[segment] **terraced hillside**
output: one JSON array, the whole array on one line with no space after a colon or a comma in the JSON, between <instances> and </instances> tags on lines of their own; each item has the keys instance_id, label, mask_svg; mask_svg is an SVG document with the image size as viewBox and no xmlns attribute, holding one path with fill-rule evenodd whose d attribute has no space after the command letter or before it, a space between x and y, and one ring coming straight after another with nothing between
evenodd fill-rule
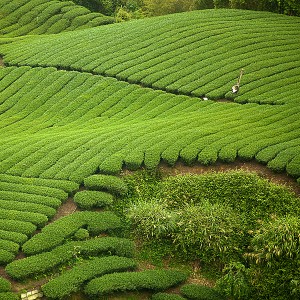
<instances>
[{"instance_id":1,"label":"terraced hillside","mask_svg":"<svg viewBox=\"0 0 300 300\"><path fill-rule=\"evenodd\" d=\"M82 269L78 266L52 283L44 286L44 292L54 299L78 290L83 282L91 281L86 287L87 294L99 295L108 291L120 290L120 286L108 287L113 280L124 282L134 281L137 289L159 289L157 278L163 278L163 290L185 280L185 274L168 272L149 272L130 275L104 275L101 280L90 281L94 277L113 272L137 269L132 257L133 246L130 240L103 236L121 229L120 220L111 212L76 212L45 227L62 204L78 190L80 183L86 186L96 173L119 174L124 167L134 171L142 167L155 169L163 160L173 167L179 160L191 165L197 162L204 165L214 164L220 161L230 163L240 160L247 161L255 160L274 171L289 174L300 182L300 19L271 13L236 10L205 10L100 26L112 22L111 18L93 13L69 1L22 0L6 1L0 3L0 55L3 59L0 74L0 264L7 265L5 273L18 280L49 272L54 268L80 261L85 272L77 283L72 284L71 278ZM114 182L108 178L105 187L112 195L98 194L96 201L93 194L76 193L75 199L83 209L111 204L116 193ZM230 89L236 82L242 68L244 72L238 94L233 94ZM30 257L13 261L20 249ZM108 285L107 290L98 290L103 281ZM99 275L93 272L94 265L100 268ZM57 285L66 287L59 292ZM107 257L99 261L98 255ZM42 232L31 236L43 227ZM40 261L48 261L42 267Z\"/></svg>"},{"instance_id":2,"label":"terraced hillside","mask_svg":"<svg viewBox=\"0 0 300 300\"><path fill-rule=\"evenodd\" d=\"M1 132L2 138L0 172L13 175L74 180L81 183L83 178L100 170L106 172L119 172L123 165L136 168L144 164L148 167L156 167L162 159L173 165L179 158L190 164L195 160L205 164L215 163L219 159L230 163L238 158L249 160L254 158L277 171L284 171L296 177L300 177L299 132L299 91L300 87L299 19L267 13L231 10L210 11L200 11L106 26L54 35L30 36L1 45L0 51L8 68L1 68ZM235 98L231 92L231 86L235 83L241 68L245 70L240 91ZM233 103L217 103L213 101L201 101L204 96L210 99L234 99Z\"/></svg>"},{"instance_id":3,"label":"terraced hillside","mask_svg":"<svg viewBox=\"0 0 300 300\"><path fill-rule=\"evenodd\" d=\"M28 34L51 34L78 29L88 28L105 24L113 23L115 19L103 15L99 13L93 13L86 8L78 5L71 1L51 0L2 0L0 4L0 36L20 36Z\"/></svg>"}]
</instances>

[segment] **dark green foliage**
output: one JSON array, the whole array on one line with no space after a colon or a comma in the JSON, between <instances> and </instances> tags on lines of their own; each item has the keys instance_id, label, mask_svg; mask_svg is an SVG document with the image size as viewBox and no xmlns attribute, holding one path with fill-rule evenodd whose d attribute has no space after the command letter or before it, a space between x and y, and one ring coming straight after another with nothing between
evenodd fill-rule
<instances>
[{"instance_id":1,"label":"dark green foliage","mask_svg":"<svg viewBox=\"0 0 300 300\"><path fill-rule=\"evenodd\" d=\"M130 270L136 268L136 262L132 259L127 258L123 257L111 256L100 258L93 258L90 260L85 261L77 265L70 270L67 271L58 277L43 285L42 289L45 295L50 298L59 299L79 290L84 282L99 276L103 276L105 274L116 272L120 272Z\"/></svg>"},{"instance_id":2,"label":"dark green foliage","mask_svg":"<svg viewBox=\"0 0 300 300\"><path fill-rule=\"evenodd\" d=\"M213 288L201 285L191 284L187 284L189 285L184 285L180 290L181 292L185 297L189 299L202 300L225 300L225 297L220 294L219 292L214 289Z\"/></svg>"},{"instance_id":3,"label":"dark green foliage","mask_svg":"<svg viewBox=\"0 0 300 300\"><path fill-rule=\"evenodd\" d=\"M186 274L178 271L168 270L145 270L147 271L135 272L117 273L105 275L101 277L91 280L87 285L85 289L85 293L89 295L97 295L110 294L115 292L126 291L144 290L144 289L157 291L166 289L182 282L188 278Z\"/></svg>"},{"instance_id":4,"label":"dark green foliage","mask_svg":"<svg viewBox=\"0 0 300 300\"><path fill-rule=\"evenodd\" d=\"M186 299L181 296L176 294L162 293L156 293L158 294L154 294L151 298L153 300L183 300Z\"/></svg>"},{"instance_id":5,"label":"dark green foliage","mask_svg":"<svg viewBox=\"0 0 300 300\"><path fill-rule=\"evenodd\" d=\"M50 251L28 257L23 259L17 260L7 265L5 269L6 271L12 278L19 279L30 277L50 271L62 265L64 265L81 257L86 258L92 256L113 255L129 257L133 256L134 245L132 241L125 239L109 237L103 237L85 241L69 242Z\"/></svg>"},{"instance_id":6,"label":"dark green foliage","mask_svg":"<svg viewBox=\"0 0 300 300\"><path fill-rule=\"evenodd\" d=\"M127 187L123 180L120 178L115 176L107 175L93 175L89 177L84 179L84 185L88 188L94 190L104 190L114 194L121 195L125 195L127 192Z\"/></svg>"},{"instance_id":7,"label":"dark green foliage","mask_svg":"<svg viewBox=\"0 0 300 300\"><path fill-rule=\"evenodd\" d=\"M75 194L74 199L75 203L81 208L86 209L91 209L95 207L104 207L113 203L113 197L111 194L103 192L97 191L82 191Z\"/></svg>"},{"instance_id":8,"label":"dark green foliage","mask_svg":"<svg viewBox=\"0 0 300 300\"><path fill-rule=\"evenodd\" d=\"M0 292L7 292L11 290L11 283L7 280L2 277L0 277Z\"/></svg>"},{"instance_id":9,"label":"dark green foliage","mask_svg":"<svg viewBox=\"0 0 300 300\"><path fill-rule=\"evenodd\" d=\"M78 231L81 228L86 228L91 235L97 235L106 232L111 232L116 229L119 229L122 225L120 219L113 212L91 212L86 211L82 212L76 212L60 219L50 224L42 229L41 233L34 236L29 240L23 244L22 249L25 253L30 255L50 250L55 247L65 242L68 238L72 238Z\"/></svg>"}]
</instances>

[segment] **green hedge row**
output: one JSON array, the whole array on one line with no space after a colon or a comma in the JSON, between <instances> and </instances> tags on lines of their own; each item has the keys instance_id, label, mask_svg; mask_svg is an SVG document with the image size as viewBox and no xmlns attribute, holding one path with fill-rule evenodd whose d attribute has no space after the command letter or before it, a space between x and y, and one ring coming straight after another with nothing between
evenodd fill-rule
<instances>
[{"instance_id":1,"label":"green hedge row","mask_svg":"<svg viewBox=\"0 0 300 300\"><path fill-rule=\"evenodd\" d=\"M33 224L29 222L26 222L14 220L6 220L0 219L0 230L17 232L20 233L24 234L28 236L31 236L36 229L37 227Z\"/></svg>"},{"instance_id":2,"label":"green hedge row","mask_svg":"<svg viewBox=\"0 0 300 300\"><path fill-rule=\"evenodd\" d=\"M11 290L11 283L6 279L2 277L0 277L0 292L7 292Z\"/></svg>"},{"instance_id":3,"label":"green hedge row","mask_svg":"<svg viewBox=\"0 0 300 300\"><path fill-rule=\"evenodd\" d=\"M15 211L32 213L34 214L47 216L49 219L53 217L57 211L53 208L45 205L32 203L27 202L9 201L5 200L1 200L0 203L0 208Z\"/></svg>"},{"instance_id":4,"label":"green hedge row","mask_svg":"<svg viewBox=\"0 0 300 300\"><path fill-rule=\"evenodd\" d=\"M27 241L28 237L24 234L16 232L1 230L0 231L0 239L11 241L21 245L22 244Z\"/></svg>"},{"instance_id":5,"label":"green hedge row","mask_svg":"<svg viewBox=\"0 0 300 300\"><path fill-rule=\"evenodd\" d=\"M127 187L123 180L120 178L115 176L107 175L93 175L84 179L84 185L88 188L94 190L104 190L114 194L121 195L125 195L127 192Z\"/></svg>"},{"instance_id":6,"label":"green hedge row","mask_svg":"<svg viewBox=\"0 0 300 300\"><path fill-rule=\"evenodd\" d=\"M0 292L0 299L7 300L19 300L19 299L18 295L15 294L11 292Z\"/></svg>"},{"instance_id":7,"label":"green hedge row","mask_svg":"<svg viewBox=\"0 0 300 300\"><path fill-rule=\"evenodd\" d=\"M98 278L93 279L86 285L85 289L85 293L90 296L109 294L116 292L132 291L139 290L152 290L157 291L166 289L179 284L187 279L187 274L178 271L170 270L147 270L145 271L108 274Z\"/></svg>"},{"instance_id":8,"label":"green hedge row","mask_svg":"<svg viewBox=\"0 0 300 300\"><path fill-rule=\"evenodd\" d=\"M16 255L11 252L6 250L0 249L0 265L6 265L8 263L12 262L14 260L15 256Z\"/></svg>"},{"instance_id":9,"label":"green hedge row","mask_svg":"<svg viewBox=\"0 0 300 300\"><path fill-rule=\"evenodd\" d=\"M19 192L1 191L0 192L0 197L3 199L12 201L25 202L31 203L40 204L47 206L52 207L57 209L61 204L60 200L56 198L46 196L29 194Z\"/></svg>"},{"instance_id":10,"label":"green hedge row","mask_svg":"<svg viewBox=\"0 0 300 300\"><path fill-rule=\"evenodd\" d=\"M72 30L86 27L87 28L104 24L114 23L114 19L111 17L105 16L100 13L93 13L87 8L77 5L71 1L65 1L51 0L50 2L46 0L31 0L24 2L18 0L14 0L9 3L5 0L4 1L2 8L4 15L0 23L1 33L10 36L16 36L29 34L58 33L67 30ZM95 19L95 24L88 22Z\"/></svg>"},{"instance_id":11,"label":"green hedge row","mask_svg":"<svg viewBox=\"0 0 300 300\"><path fill-rule=\"evenodd\" d=\"M74 201L80 208L87 209L91 209L95 207L104 207L113 203L113 197L111 194L103 192L95 191L82 191L77 193L76 193L74 197Z\"/></svg>"},{"instance_id":12,"label":"green hedge row","mask_svg":"<svg viewBox=\"0 0 300 300\"><path fill-rule=\"evenodd\" d=\"M64 243L67 239L72 238L78 229L86 227L91 235L96 235L107 232L111 232L122 227L120 219L113 212L93 212L85 211L83 212L76 212L70 215L64 217L48 225L42 229L42 231L23 244L22 249L27 255L30 255L50 250Z\"/></svg>"},{"instance_id":13,"label":"green hedge row","mask_svg":"<svg viewBox=\"0 0 300 300\"><path fill-rule=\"evenodd\" d=\"M96 277L101 276L105 274L130 270L135 269L137 265L135 260L128 258L124 257L112 256L107 256L109 257L95 258L83 262L50 281L42 286L42 290L46 297L50 298L59 299L67 296L74 292L78 291L84 283Z\"/></svg>"},{"instance_id":14,"label":"green hedge row","mask_svg":"<svg viewBox=\"0 0 300 300\"><path fill-rule=\"evenodd\" d=\"M0 208L0 219L16 220L20 221L29 222L35 225L40 228L44 226L48 221L48 217L40 213L28 212L14 210L2 209Z\"/></svg>"},{"instance_id":15,"label":"green hedge row","mask_svg":"<svg viewBox=\"0 0 300 300\"><path fill-rule=\"evenodd\" d=\"M213 288L201 285L192 284L188 284L181 287L180 291L187 299L204 300L225 300L226 298L221 294Z\"/></svg>"},{"instance_id":16,"label":"green hedge row","mask_svg":"<svg viewBox=\"0 0 300 300\"><path fill-rule=\"evenodd\" d=\"M15 254L17 254L19 250L19 244L15 243L15 242L7 240L4 240L0 239L0 249L5 250L11 252Z\"/></svg>"},{"instance_id":17,"label":"green hedge row","mask_svg":"<svg viewBox=\"0 0 300 300\"><path fill-rule=\"evenodd\" d=\"M47 196L59 199L63 201L67 199L68 195L67 193L59 189L41 186L36 186L25 184L18 184L14 183L0 182L0 190L3 191L20 192L30 194Z\"/></svg>"},{"instance_id":18,"label":"green hedge row","mask_svg":"<svg viewBox=\"0 0 300 300\"><path fill-rule=\"evenodd\" d=\"M10 276L15 279L21 279L45 273L80 257L86 258L91 256L112 255L131 257L133 256L134 245L132 241L126 239L110 237L104 237L100 238L97 238L85 241L69 242L50 251L35 255L22 259L14 261L7 265L5 269Z\"/></svg>"}]
</instances>

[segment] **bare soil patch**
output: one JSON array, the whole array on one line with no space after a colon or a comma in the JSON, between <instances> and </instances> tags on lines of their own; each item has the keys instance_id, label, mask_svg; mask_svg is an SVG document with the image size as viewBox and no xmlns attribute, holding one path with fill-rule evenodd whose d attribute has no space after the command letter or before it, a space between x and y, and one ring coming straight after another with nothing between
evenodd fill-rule
<instances>
[{"instance_id":1,"label":"bare soil patch","mask_svg":"<svg viewBox=\"0 0 300 300\"><path fill-rule=\"evenodd\" d=\"M51 221L52 222L53 222L65 216L69 215L73 213L77 210L77 206L74 201L72 197L69 197L66 202L65 202L58 208L57 212Z\"/></svg>"}]
</instances>

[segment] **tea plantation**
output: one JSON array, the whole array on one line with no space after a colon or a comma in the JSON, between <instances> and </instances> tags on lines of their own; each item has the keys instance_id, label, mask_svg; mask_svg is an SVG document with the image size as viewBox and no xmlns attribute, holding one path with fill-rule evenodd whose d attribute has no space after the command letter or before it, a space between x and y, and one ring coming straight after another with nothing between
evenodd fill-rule
<instances>
[{"instance_id":1,"label":"tea plantation","mask_svg":"<svg viewBox=\"0 0 300 300\"><path fill-rule=\"evenodd\" d=\"M300 18L270 13L228 9L195 11L114 24L114 18L93 12L71 1L53 0L1 0L0 9L0 299L18 299L21 292L7 280L22 282L26 290L35 287L35 281L47 276L47 281L40 286L47 299L63 299L81 291L87 298L143 292L155 299L227 299L248 299L249 295L260 299L256 289L280 284L286 295L270 288L268 296L263 290L261 297L278 300L299 298L300 292L300 271L289 259L299 262L299 239L298 198L288 190L277 188L247 174L226 174L204 180L200 185L188 177L180 181L166 190L151 183L161 179L139 175L142 181L122 176L125 170L136 171L142 168L155 173L162 162L172 167L181 162L187 165L213 165L221 163L231 164L240 161L258 162L270 169L300 181ZM219 289L190 285L189 272L176 269L145 270L139 263L136 244L149 241L163 248L162 238L177 247L180 258L199 259L224 271L225 275L218 282ZM223 232L219 238L212 240L205 235L200 247L197 233L192 243L188 235L180 235L185 229L204 234L213 221L218 223L212 232ZM60 215L60 209L70 202L74 203L76 210L65 216ZM238 286L244 291L227 291L231 278L239 278ZM244 70L238 93L232 93L231 88L237 82L241 69ZM185 228L185 219L190 221L198 227ZM266 240L271 241L267 252L261 248ZM251 267L254 261L268 267ZM283 250L277 245L292 242ZM204 218L199 221L192 218L198 214ZM281 240L273 236L274 231L280 233ZM275 269L288 275L282 277ZM199 250L190 252L196 244Z\"/></svg>"}]
</instances>

